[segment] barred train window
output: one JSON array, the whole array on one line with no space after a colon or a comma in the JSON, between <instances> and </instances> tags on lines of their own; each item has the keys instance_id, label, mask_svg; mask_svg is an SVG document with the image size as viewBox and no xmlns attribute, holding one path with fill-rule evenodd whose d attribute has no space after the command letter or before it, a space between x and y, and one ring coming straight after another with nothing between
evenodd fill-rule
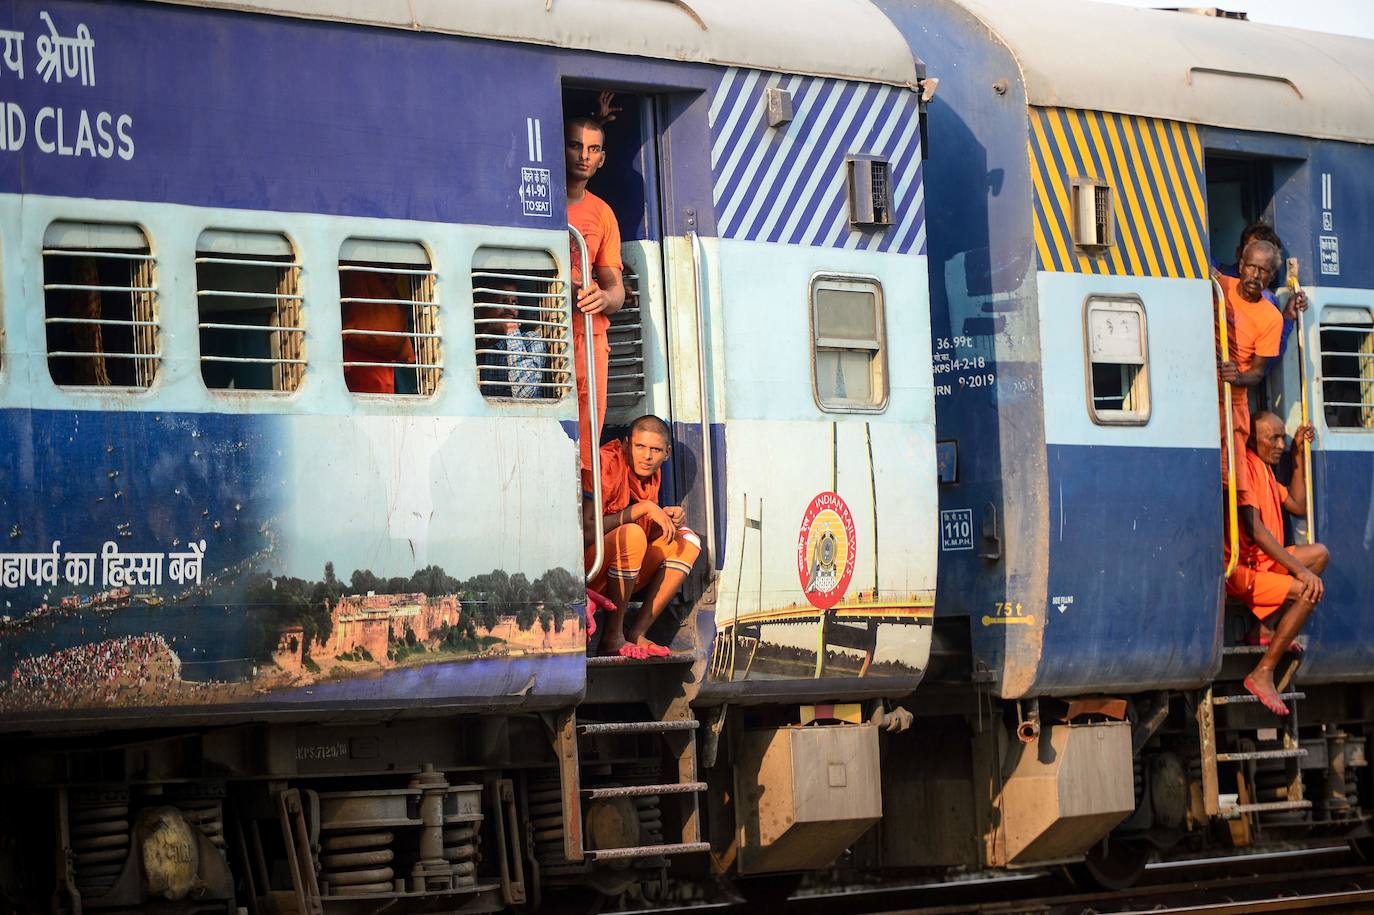
<instances>
[{"instance_id":1,"label":"barred train window","mask_svg":"<svg viewBox=\"0 0 1374 915\"><path fill-rule=\"evenodd\" d=\"M305 368L302 298L299 292L300 267L290 240L279 234L211 229L202 233L196 243L196 269L202 378L208 388L289 392L298 388Z\"/></svg>"},{"instance_id":2,"label":"barred train window","mask_svg":"<svg viewBox=\"0 0 1374 915\"><path fill-rule=\"evenodd\" d=\"M435 393L442 374L442 356L435 291L436 279L426 248L416 242L353 238L345 241L340 252L339 276L343 342L343 368L346 385L351 392L427 396Z\"/></svg>"},{"instance_id":3,"label":"barred train window","mask_svg":"<svg viewBox=\"0 0 1374 915\"><path fill-rule=\"evenodd\" d=\"M564 286L558 278L556 261L546 251L483 247L475 251L472 268L473 314L477 382L483 397L496 400L558 400L570 391L572 380L569 310Z\"/></svg>"},{"instance_id":4,"label":"barred train window","mask_svg":"<svg viewBox=\"0 0 1374 915\"><path fill-rule=\"evenodd\" d=\"M883 294L881 286L875 280L824 274L813 279L811 289L813 344L813 392L819 407L830 412L879 412L886 407L887 389Z\"/></svg>"},{"instance_id":5,"label":"barred train window","mask_svg":"<svg viewBox=\"0 0 1374 915\"><path fill-rule=\"evenodd\" d=\"M47 226L42 246L46 335L50 375L58 385L147 388L156 377L160 355L154 256L143 230L134 225L58 221Z\"/></svg>"},{"instance_id":6,"label":"barred train window","mask_svg":"<svg viewBox=\"0 0 1374 915\"><path fill-rule=\"evenodd\" d=\"M1374 314L1367 308L1344 306L1330 306L1323 309L1320 327L1320 339L1323 407L1327 427L1335 429L1374 429Z\"/></svg>"},{"instance_id":7,"label":"barred train window","mask_svg":"<svg viewBox=\"0 0 1374 915\"><path fill-rule=\"evenodd\" d=\"M1088 407L1091 418L1098 424L1144 425L1150 417L1146 316L1143 304L1137 297L1093 296L1085 301L1085 338L1087 354Z\"/></svg>"}]
</instances>

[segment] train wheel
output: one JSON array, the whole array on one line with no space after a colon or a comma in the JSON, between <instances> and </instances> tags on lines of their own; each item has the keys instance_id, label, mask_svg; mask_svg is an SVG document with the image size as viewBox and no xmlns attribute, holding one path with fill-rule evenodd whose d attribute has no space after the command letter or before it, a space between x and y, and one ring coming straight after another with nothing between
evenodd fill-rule
<instances>
[{"instance_id":1,"label":"train wheel","mask_svg":"<svg viewBox=\"0 0 1374 915\"><path fill-rule=\"evenodd\" d=\"M1150 845L1144 841L1114 840L1109 838L1102 841L1089 850L1082 862L1064 866L1065 873L1074 885L1085 890L1096 890L1121 891L1134 886L1144 873L1152 854Z\"/></svg>"}]
</instances>

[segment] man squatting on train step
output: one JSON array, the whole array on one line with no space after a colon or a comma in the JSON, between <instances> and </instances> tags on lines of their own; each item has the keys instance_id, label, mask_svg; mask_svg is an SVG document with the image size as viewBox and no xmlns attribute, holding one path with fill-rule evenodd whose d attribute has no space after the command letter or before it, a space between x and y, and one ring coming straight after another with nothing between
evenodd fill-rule
<instances>
[{"instance_id":1,"label":"man squatting on train step","mask_svg":"<svg viewBox=\"0 0 1374 915\"><path fill-rule=\"evenodd\" d=\"M1252 436L1244 455L1251 486L1247 502L1240 506L1241 532L1239 561L1226 582L1227 595L1242 600L1261 622L1250 640L1269 648L1244 683L1247 690L1258 697L1274 714L1287 715L1289 711L1278 696L1272 673L1285 650L1300 650L1294 640L1325 590L1320 576L1328 566L1329 550L1320 543L1284 547L1283 509L1296 516L1307 517L1306 474L1303 445L1315 436L1312 425L1300 425L1293 442L1293 472L1288 488L1277 482L1272 469L1282 458L1286 436L1282 419L1269 411L1254 417ZM1277 618L1277 627L1270 625Z\"/></svg>"},{"instance_id":2,"label":"man squatting on train step","mask_svg":"<svg viewBox=\"0 0 1374 915\"><path fill-rule=\"evenodd\" d=\"M651 642L645 634L683 584L700 553L700 537L683 525L684 511L680 506L660 507L661 467L671 454L670 431L665 422L650 414L633 421L627 438L608 443L600 448L605 564L588 589L607 597L614 608L608 608L599 652L637 659L669 655L669 649ZM590 492L585 492L583 524L589 564L594 554L595 509ZM635 619L626 627L624 616L632 595L642 592L643 606Z\"/></svg>"},{"instance_id":3,"label":"man squatting on train step","mask_svg":"<svg viewBox=\"0 0 1374 915\"><path fill-rule=\"evenodd\" d=\"M626 295L622 281L621 236L614 213L604 201L587 190L587 183L605 163L605 131L601 122L591 117L570 118L565 127L565 154L568 220L585 239L592 268L592 275L585 279L578 249L574 242L571 252L572 281L577 291L577 313L572 316L575 373L578 399L580 463L584 491L590 489L591 450L599 445L606 410L609 355L609 316L621 308ZM587 403L586 349L590 345L594 349L597 399L592 412ZM586 340L583 315L592 315L592 340Z\"/></svg>"}]
</instances>

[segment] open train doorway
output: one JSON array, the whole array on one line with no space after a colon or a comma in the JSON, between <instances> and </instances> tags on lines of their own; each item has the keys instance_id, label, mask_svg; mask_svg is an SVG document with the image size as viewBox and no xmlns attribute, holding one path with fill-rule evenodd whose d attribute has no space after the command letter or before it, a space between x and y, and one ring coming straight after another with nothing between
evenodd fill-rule
<instances>
[{"instance_id":1,"label":"open train doorway","mask_svg":"<svg viewBox=\"0 0 1374 915\"><path fill-rule=\"evenodd\" d=\"M597 445L626 436L630 422L648 413L663 419L673 431L673 452L663 470L659 504L683 506L689 528L700 533L710 526L706 504L714 498L714 477L704 472L695 412L680 405L682 380L698 378L698 351L681 336L694 331L699 314L686 314L701 303L681 294L683 272L692 268L679 245L670 244L666 201L673 199L673 176L668 133L675 111L690 101L672 92L645 93L609 85L564 85L563 124L590 117L603 125L604 162L587 182L587 191L604 201L613 213L619 230L624 303L609 319L605 421ZM650 636L671 640L675 623L683 621L704 589L711 559L700 561ZM703 552L710 556L710 538L702 537Z\"/></svg>"}]
</instances>

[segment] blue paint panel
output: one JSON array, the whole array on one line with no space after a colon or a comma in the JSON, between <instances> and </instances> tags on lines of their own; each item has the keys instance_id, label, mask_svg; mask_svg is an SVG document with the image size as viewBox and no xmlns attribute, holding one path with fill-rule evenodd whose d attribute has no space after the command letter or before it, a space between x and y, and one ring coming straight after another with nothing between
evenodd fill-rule
<instances>
[{"instance_id":1,"label":"blue paint panel","mask_svg":"<svg viewBox=\"0 0 1374 915\"><path fill-rule=\"evenodd\" d=\"M1323 579L1326 588L1324 600L1318 605L1308 623L1310 642L1299 677L1305 682L1336 680L1374 681L1374 567L1369 558L1374 555L1374 453L1367 451L1314 451L1314 499L1318 508L1318 539L1331 550L1331 560Z\"/></svg>"},{"instance_id":2,"label":"blue paint panel","mask_svg":"<svg viewBox=\"0 0 1374 915\"><path fill-rule=\"evenodd\" d=\"M1211 676L1219 653L1222 521L1220 483L1215 452L1207 450L1051 445L1048 449L1050 516L1049 604L1035 693L1070 694L1101 690L1133 690L1197 684Z\"/></svg>"},{"instance_id":3,"label":"blue paint panel","mask_svg":"<svg viewBox=\"0 0 1374 915\"><path fill-rule=\"evenodd\" d=\"M544 228L561 226L565 190L561 132L563 80L600 80L679 94L667 108L675 121L666 142L674 164L674 200L699 211L698 231L712 232L704 95L718 71L704 66L630 59L518 44L153 4L54 2L42 4L23 2L0 7L0 27L26 33L25 78L0 83L0 102L12 103L25 124L21 147L8 134L0 147L0 192L182 203L195 205ZM36 38L48 32L39 11L47 10L60 34L72 36L83 23L95 40L95 84L44 82L37 71ZM548 168L553 211L549 216L525 216L519 194L522 167ZM98 133L94 153L76 149L83 110L94 132L101 111L109 114L110 146L103 157ZM629 238L651 236L648 207L618 198ZM527 120L537 119L541 142L533 150ZM641 163L625 173L650 177ZM116 137L121 116L129 143ZM63 134L59 146L56 114L61 111ZM624 155L638 160L627 140Z\"/></svg>"}]
</instances>

